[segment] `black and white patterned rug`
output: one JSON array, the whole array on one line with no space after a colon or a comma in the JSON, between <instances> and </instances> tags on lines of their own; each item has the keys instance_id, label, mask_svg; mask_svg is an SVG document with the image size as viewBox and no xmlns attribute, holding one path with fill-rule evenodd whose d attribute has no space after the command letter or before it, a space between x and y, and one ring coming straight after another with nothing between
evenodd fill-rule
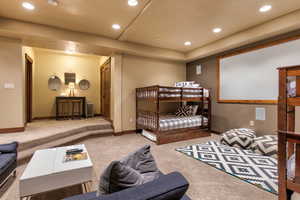
<instances>
[{"instance_id":1,"label":"black and white patterned rug","mask_svg":"<svg viewBox=\"0 0 300 200\"><path fill-rule=\"evenodd\" d=\"M274 194L278 194L278 185L277 164L277 160L271 157L264 156L257 154L250 150L242 150L238 148L226 146L214 141L210 141L203 144L198 144L176 149L178 151L203 162L236 177L237 177L262 189Z\"/></svg>"}]
</instances>

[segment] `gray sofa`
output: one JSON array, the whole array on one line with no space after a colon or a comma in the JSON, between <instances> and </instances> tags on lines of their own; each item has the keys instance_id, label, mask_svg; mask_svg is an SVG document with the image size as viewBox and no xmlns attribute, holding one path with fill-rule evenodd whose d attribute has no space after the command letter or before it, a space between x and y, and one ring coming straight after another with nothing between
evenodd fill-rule
<instances>
[{"instance_id":1,"label":"gray sofa","mask_svg":"<svg viewBox=\"0 0 300 200\"><path fill-rule=\"evenodd\" d=\"M187 196L185 194L189 186L189 184L185 178L178 172L175 172L165 175L162 174L159 178L153 181L131 188L110 194L97 196L95 192L86 193L84 194L70 197L63 200L189 200L191 199Z\"/></svg>"},{"instance_id":2,"label":"gray sofa","mask_svg":"<svg viewBox=\"0 0 300 200\"><path fill-rule=\"evenodd\" d=\"M4 184L10 175L16 175L17 159L17 155L18 143L16 142L11 142L13 143L5 144L0 144L0 187Z\"/></svg>"}]
</instances>

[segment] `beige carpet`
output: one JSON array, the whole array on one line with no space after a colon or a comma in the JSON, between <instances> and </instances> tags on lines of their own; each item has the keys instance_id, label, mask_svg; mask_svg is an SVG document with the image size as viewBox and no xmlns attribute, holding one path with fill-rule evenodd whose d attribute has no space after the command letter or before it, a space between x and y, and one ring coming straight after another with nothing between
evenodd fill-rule
<instances>
[{"instance_id":1,"label":"beige carpet","mask_svg":"<svg viewBox=\"0 0 300 200\"><path fill-rule=\"evenodd\" d=\"M254 186L229 175L218 170L194 159L186 156L174 150L175 148L193 144L202 143L211 140L218 140L218 136L197 139L174 143L158 146L150 142L141 136L134 134L119 136L110 136L94 138L91 138L81 142L86 145L94 164L95 174L94 183L94 189L96 186L98 181L97 180L101 172L111 161L116 160L122 157L141 146L150 143L152 146L152 152L157 161L159 167L165 174L174 171L179 171L187 178L190 183L190 187L187 194L194 200L271 200L276 200L277 196L262 190ZM35 200L57 200L70 195L80 192L80 188L74 187L67 190L53 192L33 198ZM1 199L14 200L19 199L18 190L18 179L25 166L20 166L18 169L18 176L16 180L12 180L9 189L2 195Z\"/></svg>"}]
</instances>

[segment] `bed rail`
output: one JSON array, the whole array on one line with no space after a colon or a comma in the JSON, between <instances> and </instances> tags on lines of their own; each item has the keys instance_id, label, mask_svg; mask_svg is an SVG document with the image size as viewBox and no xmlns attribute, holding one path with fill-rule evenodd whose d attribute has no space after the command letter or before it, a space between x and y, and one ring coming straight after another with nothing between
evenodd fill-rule
<instances>
[{"instance_id":1,"label":"bed rail","mask_svg":"<svg viewBox=\"0 0 300 200\"><path fill-rule=\"evenodd\" d=\"M184 101L201 101L208 100L209 98L209 90L204 88L193 88L171 87L155 85L149 87L137 88L136 91L137 100L156 101L173 101L177 102Z\"/></svg>"},{"instance_id":2,"label":"bed rail","mask_svg":"<svg viewBox=\"0 0 300 200\"><path fill-rule=\"evenodd\" d=\"M159 114L156 112L142 110L138 110L137 113L137 129L144 129L153 131L157 131L159 128L159 123L158 125L159 119L158 121Z\"/></svg>"},{"instance_id":3,"label":"bed rail","mask_svg":"<svg viewBox=\"0 0 300 200\"><path fill-rule=\"evenodd\" d=\"M290 199L290 191L294 191L300 193L300 133L291 132L285 131L278 131L278 172L279 194L279 200L286 200ZM295 153L295 178L292 180L288 179L287 174L287 161L289 158L291 154L292 154Z\"/></svg>"}]
</instances>

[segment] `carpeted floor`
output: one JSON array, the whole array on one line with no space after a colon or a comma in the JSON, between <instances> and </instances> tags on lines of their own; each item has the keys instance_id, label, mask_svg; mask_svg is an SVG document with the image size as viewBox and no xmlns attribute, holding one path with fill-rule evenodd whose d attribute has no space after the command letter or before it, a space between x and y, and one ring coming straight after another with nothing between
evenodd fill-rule
<instances>
[{"instance_id":1,"label":"carpeted floor","mask_svg":"<svg viewBox=\"0 0 300 200\"><path fill-rule=\"evenodd\" d=\"M186 156L174 150L176 148L193 144L197 144L206 142L210 140L218 140L218 136L197 139L174 143L158 146L150 142L141 136L134 134L128 134L130 135L116 136L108 136L88 139L81 142L85 144L93 161L95 173L94 182L94 188L96 188L98 178L103 170L111 161L119 159L139 147L149 143L152 145L152 152L157 161L159 167L165 174L174 171L179 171L190 181L190 187L187 194L194 200L250 200L255 199L276 200L277 196L262 190L252 185L227 174L187 156ZM18 184L18 179L23 171L25 166L18 167L18 177L14 180L10 180L10 186L4 193L2 192L1 200L15 200L19 199ZM57 200L70 195L80 192L80 188L74 187L67 190L59 191L43 195L32 199L33 200Z\"/></svg>"}]
</instances>

